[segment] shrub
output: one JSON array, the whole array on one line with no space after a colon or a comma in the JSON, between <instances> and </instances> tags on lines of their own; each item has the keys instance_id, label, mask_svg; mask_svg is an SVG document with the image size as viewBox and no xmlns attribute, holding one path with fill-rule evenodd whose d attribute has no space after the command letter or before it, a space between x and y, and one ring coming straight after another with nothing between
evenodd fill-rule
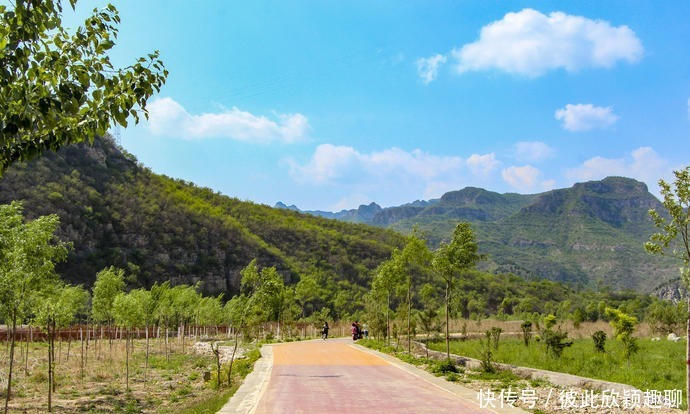
<instances>
[{"instance_id":1,"label":"shrub","mask_svg":"<svg viewBox=\"0 0 690 414\"><path fill-rule=\"evenodd\" d=\"M525 346L529 346L529 344L532 334L532 322L528 321L524 321L521 325L521 327L523 335L523 339Z\"/></svg>"},{"instance_id":2,"label":"shrub","mask_svg":"<svg viewBox=\"0 0 690 414\"><path fill-rule=\"evenodd\" d=\"M567 347L572 346L573 342L572 339L568 339L568 333L560 330L556 331L550 329L546 329L542 335L542 339L546 346L546 351L557 358L560 358L564 349Z\"/></svg>"},{"instance_id":3,"label":"shrub","mask_svg":"<svg viewBox=\"0 0 690 414\"><path fill-rule=\"evenodd\" d=\"M605 344L607 336L605 332L600 330L598 331L597 331L592 334L592 338L594 342L594 347L595 351L601 353L605 353Z\"/></svg>"},{"instance_id":4,"label":"shrub","mask_svg":"<svg viewBox=\"0 0 690 414\"><path fill-rule=\"evenodd\" d=\"M492 345L493 338L495 337L495 328L491 328L493 329L485 331L486 341L487 342L481 341L482 348L481 353L481 367L482 371L489 373L495 372L496 368L493 359L493 349L497 349L497 338L496 341L496 345ZM499 327L498 335L500 335L500 329Z\"/></svg>"},{"instance_id":5,"label":"shrub","mask_svg":"<svg viewBox=\"0 0 690 414\"><path fill-rule=\"evenodd\" d=\"M431 371L436 374L444 375L450 373L458 373L459 371L457 365L452 361L447 359L445 360L436 362L431 368Z\"/></svg>"}]
</instances>

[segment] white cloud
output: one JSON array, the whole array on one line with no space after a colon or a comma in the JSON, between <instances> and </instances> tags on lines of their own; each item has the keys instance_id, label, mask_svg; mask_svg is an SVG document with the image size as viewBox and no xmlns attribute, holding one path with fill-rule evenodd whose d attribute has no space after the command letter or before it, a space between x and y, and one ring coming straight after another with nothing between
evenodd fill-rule
<instances>
[{"instance_id":1,"label":"white cloud","mask_svg":"<svg viewBox=\"0 0 690 414\"><path fill-rule=\"evenodd\" d=\"M562 68L568 71L576 71L583 68L596 67L610 68L619 61L637 62L643 54L642 44L633 31L625 25L616 27L604 20L593 20L560 12L556 12L546 15L532 9L525 9L519 12L509 13L500 20L483 27L478 40L450 52L457 60L457 69L459 73L490 69L497 69L513 74L535 77L539 76L550 70Z\"/></svg>"},{"instance_id":2,"label":"white cloud","mask_svg":"<svg viewBox=\"0 0 690 414\"><path fill-rule=\"evenodd\" d=\"M337 146L330 144L322 144L317 147L310 161L304 165L299 165L293 162L291 166L291 173L294 178L302 182L310 182L316 184L323 184L336 181L342 177L350 179L352 175L360 175L364 172L367 177L376 177L397 176L402 178L417 177L421 180L429 180L462 168L463 160L458 157L435 156L418 150L407 152L397 148L393 148L367 154L361 153L349 146Z\"/></svg>"},{"instance_id":3,"label":"white cloud","mask_svg":"<svg viewBox=\"0 0 690 414\"><path fill-rule=\"evenodd\" d=\"M515 189L522 192L541 191L553 188L554 182L553 180L543 180L541 171L538 169L530 165L526 165L524 166L510 166L502 171L502 177L505 182Z\"/></svg>"},{"instance_id":4,"label":"white cloud","mask_svg":"<svg viewBox=\"0 0 690 414\"><path fill-rule=\"evenodd\" d=\"M447 61L446 55L437 54L433 56L428 58L420 58L416 61L418 73L424 84L428 84L436 79L438 73L439 67Z\"/></svg>"},{"instance_id":5,"label":"white cloud","mask_svg":"<svg viewBox=\"0 0 690 414\"><path fill-rule=\"evenodd\" d=\"M291 175L301 182L308 182L316 184L322 184L334 181L345 174L347 170L351 169L359 163L361 155L351 147L343 146L335 146L331 144L324 144L317 147L309 163L303 166L299 166L293 162L291 166Z\"/></svg>"},{"instance_id":6,"label":"white cloud","mask_svg":"<svg viewBox=\"0 0 690 414\"><path fill-rule=\"evenodd\" d=\"M610 176L623 176L637 179L646 183L653 193L658 194L657 179L667 176L672 168L669 162L661 157L651 147L640 147L622 158L614 158L594 157L584 162L581 166L566 170L566 178L576 181L598 180Z\"/></svg>"},{"instance_id":7,"label":"white cloud","mask_svg":"<svg viewBox=\"0 0 690 414\"><path fill-rule=\"evenodd\" d=\"M178 137L189 139L214 138L227 138L240 141L261 143L278 142L290 143L304 140L310 128L307 118L301 114L275 114L273 120L263 116L258 116L234 107L217 113L205 113L198 115L193 115L187 112L184 107L171 98L163 98L154 101L148 105L149 117L148 126L153 134Z\"/></svg>"},{"instance_id":8,"label":"white cloud","mask_svg":"<svg viewBox=\"0 0 690 414\"><path fill-rule=\"evenodd\" d=\"M567 104L565 108L559 109L555 112L555 119L562 121L562 127L567 130L575 132L582 131L586 131L597 128L605 128L610 126L617 122L618 117L613 111L611 107L597 107L590 104Z\"/></svg>"},{"instance_id":9,"label":"white cloud","mask_svg":"<svg viewBox=\"0 0 690 414\"><path fill-rule=\"evenodd\" d=\"M474 154L469 157L466 162L467 166L472 173L476 176L481 177L485 177L491 174L501 163L495 158L495 153L490 153L484 155Z\"/></svg>"},{"instance_id":10,"label":"white cloud","mask_svg":"<svg viewBox=\"0 0 690 414\"><path fill-rule=\"evenodd\" d=\"M475 185L488 177L501 163L495 159L495 154L475 154L466 159L455 156L440 156L427 153L420 150L406 151L396 147L364 154L349 146L338 146L330 144L322 144L317 147L309 160L302 165L294 160L288 160L291 177L299 183L324 187L330 186L340 188L343 193L357 194L358 199L369 199L381 202L406 202L418 198L422 193L425 198L438 197L447 191L459 189L471 184ZM340 208L351 200L345 200L336 206Z\"/></svg>"},{"instance_id":11,"label":"white cloud","mask_svg":"<svg viewBox=\"0 0 690 414\"><path fill-rule=\"evenodd\" d=\"M514 147L515 157L518 161L527 162L534 162L539 161L553 157L555 154L555 150L551 147L542 142L536 141L524 141L516 143Z\"/></svg>"}]
</instances>

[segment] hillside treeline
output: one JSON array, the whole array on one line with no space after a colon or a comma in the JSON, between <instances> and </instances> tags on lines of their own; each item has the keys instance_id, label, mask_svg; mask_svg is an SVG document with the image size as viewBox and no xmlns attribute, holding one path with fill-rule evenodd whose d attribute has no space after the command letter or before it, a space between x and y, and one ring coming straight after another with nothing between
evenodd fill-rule
<instances>
[{"instance_id":1,"label":"hillside treeline","mask_svg":"<svg viewBox=\"0 0 690 414\"><path fill-rule=\"evenodd\" d=\"M64 148L56 153L49 152L29 163L16 163L0 179L0 204L21 200L26 217L30 219L50 214L59 215L58 237L73 244L66 261L59 264L57 270L70 283L91 286L98 271L109 266L126 269L128 288L150 288L154 283L168 281L174 284L200 285L201 292L212 295L223 293L229 297L239 292L241 270L254 258L262 266L275 267L288 285L296 283L303 274L329 281L322 287L336 291L348 291L352 297L367 284L370 271L389 255L393 248L401 246L404 238L395 232L362 225L354 225L273 208L225 196L206 188L200 188L191 183L155 174L138 163L135 158L116 146L110 138L95 139L93 146L81 144Z\"/></svg>"}]
</instances>

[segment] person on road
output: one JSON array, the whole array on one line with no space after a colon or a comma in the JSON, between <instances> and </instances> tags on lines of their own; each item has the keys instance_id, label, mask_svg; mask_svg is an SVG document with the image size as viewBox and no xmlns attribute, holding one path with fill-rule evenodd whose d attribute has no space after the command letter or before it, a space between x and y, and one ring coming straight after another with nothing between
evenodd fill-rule
<instances>
[{"instance_id":1,"label":"person on road","mask_svg":"<svg viewBox=\"0 0 690 414\"><path fill-rule=\"evenodd\" d=\"M329 330L329 326L327 321L325 321L323 326L322 329L322 338L323 340L327 339Z\"/></svg>"},{"instance_id":2,"label":"person on road","mask_svg":"<svg viewBox=\"0 0 690 414\"><path fill-rule=\"evenodd\" d=\"M355 321L352 325L352 332L353 340L363 339L362 338L362 330L360 325L358 321Z\"/></svg>"}]
</instances>

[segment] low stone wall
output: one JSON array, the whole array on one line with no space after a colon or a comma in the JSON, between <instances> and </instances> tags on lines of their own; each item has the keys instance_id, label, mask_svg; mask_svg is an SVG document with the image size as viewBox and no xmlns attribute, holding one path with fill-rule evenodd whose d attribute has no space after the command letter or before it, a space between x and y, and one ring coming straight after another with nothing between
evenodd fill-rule
<instances>
[{"instance_id":1,"label":"low stone wall","mask_svg":"<svg viewBox=\"0 0 690 414\"><path fill-rule=\"evenodd\" d=\"M599 391L610 390L623 394L625 390L634 391L639 391L638 389L630 385L594 379L563 373L499 363L494 364L501 369L509 370L524 378L544 379L555 385L566 387L574 387L597 390ZM428 354L429 357L436 360L441 360L446 359L447 353L428 349L425 344L417 341L413 341L414 349L415 354L424 356ZM474 370L479 370L481 367L481 361L477 359L451 354L451 360L458 365Z\"/></svg>"}]
</instances>

